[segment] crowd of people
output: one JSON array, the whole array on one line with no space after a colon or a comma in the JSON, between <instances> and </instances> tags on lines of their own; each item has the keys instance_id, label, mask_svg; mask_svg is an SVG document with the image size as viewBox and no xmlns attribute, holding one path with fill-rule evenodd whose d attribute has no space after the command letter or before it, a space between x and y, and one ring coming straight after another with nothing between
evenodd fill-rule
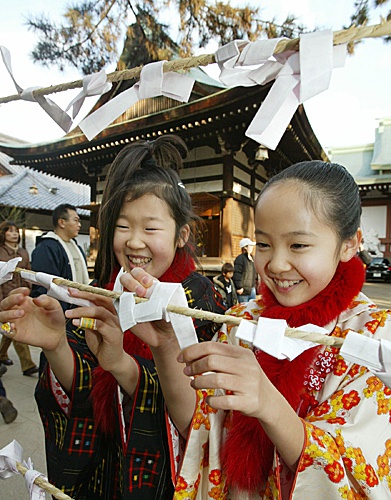
<instances>
[{"instance_id":1,"label":"crowd of people","mask_svg":"<svg viewBox=\"0 0 391 500\"><path fill-rule=\"evenodd\" d=\"M70 288L71 297L90 301L82 306L70 306L47 295L44 289L18 285L17 289L7 290L0 305L0 322L11 326L3 338L17 346L36 346L42 348L41 372L35 394L44 430L49 480L74 499L227 499L236 500L275 499L382 499L391 497L390 389L369 369L344 359L335 347L318 346L306 348L292 360L272 356L235 336L237 327L225 326L203 319L194 320L198 343L181 350L171 323L163 319L141 323L123 332L112 299ZM136 142L122 149L109 169L99 216L99 245L95 268L96 284L111 290L120 283L125 289L145 298L156 281L182 284L189 307L256 321L260 318L285 320L292 329L310 323L326 329L328 334L344 338L351 329L370 338L391 340L391 311L378 309L361 291L365 270L357 255L362 240L360 195L355 181L342 165L310 160L289 167L268 180L254 204L255 241L246 236L239 242L241 252L232 263L227 261L213 281L198 273L194 239L196 219L190 196L178 176L188 149L180 138L168 134L153 141ZM74 240L81 225L75 207L64 206L53 214L54 231L42 237L32 255L32 268L84 283L88 282L84 255ZM6 396L1 394L0 409L6 422L12 422ZM13 236L13 252L19 251L17 236Z\"/></svg>"}]
</instances>

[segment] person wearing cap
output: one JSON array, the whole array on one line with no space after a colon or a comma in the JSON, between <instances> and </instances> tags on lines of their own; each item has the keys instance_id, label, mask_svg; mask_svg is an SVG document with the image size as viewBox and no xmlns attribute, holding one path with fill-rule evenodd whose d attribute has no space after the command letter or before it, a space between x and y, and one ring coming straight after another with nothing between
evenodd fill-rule
<instances>
[{"instance_id":1,"label":"person wearing cap","mask_svg":"<svg viewBox=\"0 0 391 500\"><path fill-rule=\"evenodd\" d=\"M252 299L256 299L256 284L257 274L251 253L256 243L247 237L242 239L239 244L242 252L241 254L237 256L234 262L234 268L233 281L235 285L239 302L247 302Z\"/></svg>"}]
</instances>

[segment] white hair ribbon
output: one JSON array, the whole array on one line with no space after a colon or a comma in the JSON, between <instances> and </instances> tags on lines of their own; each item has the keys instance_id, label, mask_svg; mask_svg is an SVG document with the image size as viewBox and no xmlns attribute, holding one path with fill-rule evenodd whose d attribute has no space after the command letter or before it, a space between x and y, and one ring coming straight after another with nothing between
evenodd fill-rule
<instances>
[{"instance_id":1,"label":"white hair ribbon","mask_svg":"<svg viewBox=\"0 0 391 500\"><path fill-rule=\"evenodd\" d=\"M159 62L147 64L142 68L139 81L131 88L120 93L84 119L79 126L86 136L88 140L92 139L129 108L139 100L162 95L175 99L181 102L187 102L190 96L194 83L194 79L184 74L173 72L163 73L164 60Z\"/></svg>"},{"instance_id":2,"label":"white hair ribbon","mask_svg":"<svg viewBox=\"0 0 391 500\"><path fill-rule=\"evenodd\" d=\"M112 83L107 82L107 77L104 68L98 72L91 75L88 75L83 78L83 88L77 96L70 102L65 110L66 112L73 106L72 114L73 120L77 116L86 98L86 97L103 94L109 91L112 87Z\"/></svg>"},{"instance_id":3,"label":"white hair ribbon","mask_svg":"<svg viewBox=\"0 0 391 500\"><path fill-rule=\"evenodd\" d=\"M16 89L22 100L37 102L48 115L66 132L68 132L72 124L72 120L58 105L48 98L44 96L34 96L33 91L42 87L31 87L25 90L22 89L17 83L13 75L11 61L11 55L8 49L4 46L0 46L0 50L4 64L16 88Z\"/></svg>"},{"instance_id":4,"label":"white hair ribbon","mask_svg":"<svg viewBox=\"0 0 391 500\"><path fill-rule=\"evenodd\" d=\"M12 280L14 271L17 266L18 262L19 262L23 259L20 257L16 257L6 262L2 261L0 261L0 285L8 281Z\"/></svg>"}]
</instances>

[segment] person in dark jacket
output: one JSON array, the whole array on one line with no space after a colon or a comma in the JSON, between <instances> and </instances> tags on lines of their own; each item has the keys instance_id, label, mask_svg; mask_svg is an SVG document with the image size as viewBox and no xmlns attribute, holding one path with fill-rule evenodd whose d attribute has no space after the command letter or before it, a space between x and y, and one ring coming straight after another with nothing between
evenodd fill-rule
<instances>
[{"instance_id":1,"label":"person in dark jacket","mask_svg":"<svg viewBox=\"0 0 391 500\"><path fill-rule=\"evenodd\" d=\"M224 263L222 267L222 274L214 277L213 282L216 289L222 297L227 309L238 303L238 297L236 291L235 285L232 279L234 272L234 266L230 263Z\"/></svg>"},{"instance_id":2,"label":"person in dark jacket","mask_svg":"<svg viewBox=\"0 0 391 500\"><path fill-rule=\"evenodd\" d=\"M89 284L90 280L89 278L85 255L82 249L77 243L75 239L79 233L81 225L80 218L75 207L69 204L62 204L54 209L52 216L54 231L50 231L42 236L37 243L36 247L32 253L31 266L32 270L36 272L42 272L80 283ZM32 298L47 293L47 289L42 286L33 285ZM72 306L65 302L60 302L64 311Z\"/></svg>"},{"instance_id":3,"label":"person in dark jacket","mask_svg":"<svg viewBox=\"0 0 391 500\"><path fill-rule=\"evenodd\" d=\"M234 262L234 268L233 281L235 285L239 302L247 302L251 299L256 299L256 284L257 274L251 253L255 243L249 238L243 238L240 242L240 246L242 253L238 256L236 258Z\"/></svg>"}]
</instances>

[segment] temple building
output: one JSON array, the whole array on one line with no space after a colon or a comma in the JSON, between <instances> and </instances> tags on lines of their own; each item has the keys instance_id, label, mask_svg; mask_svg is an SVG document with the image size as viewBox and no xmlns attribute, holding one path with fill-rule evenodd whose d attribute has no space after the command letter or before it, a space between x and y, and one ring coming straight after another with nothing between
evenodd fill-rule
<instances>
[{"instance_id":1,"label":"temple building","mask_svg":"<svg viewBox=\"0 0 391 500\"><path fill-rule=\"evenodd\" d=\"M90 257L95 257L97 236L96 219L108 169L116 154L127 144L142 139L152 140L163 134L177 134L184 140L190 150L190 154L180 175L187 190L191 194L196 211L205 223L197 232L197 243L204 271L212 273L219 271L223 262L233 260L240 251L239 242L243 236L254 236L252 205L261 188L270 176L298 161L328 158L318 141L311 127L303 107L299 105L276 150L269 150L244 135L246 130L271 88L271 83L263 86L227 88L211 78L202 69L194 69L189 73L196 79L189 102L182 104L163 96L141 100L129 108L125 113L89 142L80 129L76 128L59 140L37 144L0 144L0 150L13 158L12 163L90 185L91 189L91 203L83 207L91 210L90 232L91 244ZM131 82L120 82L100 98L94 107L93 111L129 87Z\"/></svg>"},{"instance_id":2,"label":"temple building","mask_svg":"<svg viewBox=\"0 0 391 500\"><path fill-rule=\"evenodd\" d=\"M343 164L354 177L359 187L362 200L363 213L362 218L362 227L364 239L364 245L369 242L379 240L379 249L387 258L391 259L391 118L383 118L378 120L378 126L375 132L375 143L334 148L327 150L332 161Z\"/></svg>"}]
</instances>

